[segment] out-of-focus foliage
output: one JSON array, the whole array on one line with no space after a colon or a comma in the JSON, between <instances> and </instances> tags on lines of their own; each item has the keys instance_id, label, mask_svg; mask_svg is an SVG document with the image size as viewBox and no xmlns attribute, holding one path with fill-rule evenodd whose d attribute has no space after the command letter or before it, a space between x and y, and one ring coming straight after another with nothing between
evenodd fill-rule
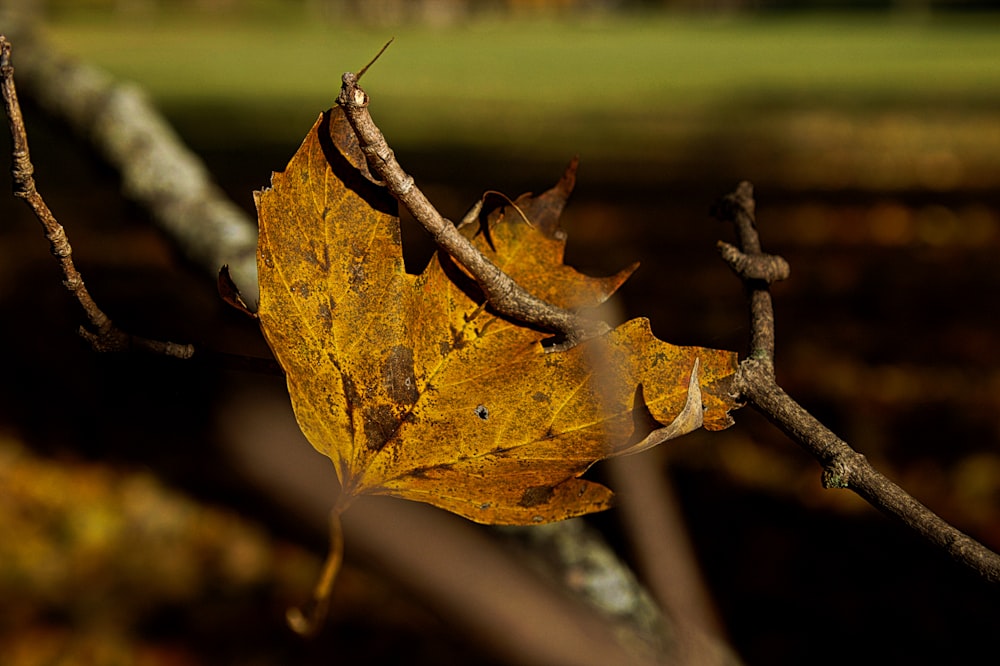
<instances>
[{"instance_id":1,"label":"out-of-focus foliage","mask_svg":"<svg viewBox=\"0 0 1000 666\"><path fill-rule=\"evenodd\" d=\"M167 489L150 474L72 460L54 460L35 456L10 436L0 435L0 593L4 611L0 618L0 650L5 665L64 664L208 664L189 646L149 637L158 633L167 637L180 626L201 627L207 640L213 626L240 618L242 605L276 609L308 586L316 560L298 548L274 544L263 530L233 513L201 505Z\"/></svg>"}]
</instances>

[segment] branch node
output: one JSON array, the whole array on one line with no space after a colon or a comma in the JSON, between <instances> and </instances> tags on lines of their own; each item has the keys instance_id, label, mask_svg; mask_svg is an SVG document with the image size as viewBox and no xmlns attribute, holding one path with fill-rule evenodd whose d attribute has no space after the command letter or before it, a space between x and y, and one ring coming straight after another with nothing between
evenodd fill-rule
<instances>
[{"instance_id":1,"label":"branch node","mask_svg":"<svg viewBox=\"0 0 1000 666\"><path fill-rule=\"evenodd\" d=\"M399 196L405 196L411 191L414 186L414 180L412 176L409 175L400 183L396 189L395 193Z\"/></svg>"},{"instance_id":2,"label":"branch node","mask_svg":"<svg viewBox=\"0 0 1000 666\"><path fill-rule=\"evenodd\" d=\"M27 152L23 150L15 150L12 155L12 176L16 185L14 193L14 196L23 198L29 195L33 181L33 177L34 169Z\"/></svg>"},{"instance_id":3,"label":"branch node","mask_svg":"<svg viewBox=\"0 0 1000 666\"><path fill-rule=\"evenodd\" d=\"M717 246L723 259L738 276L744 281L756 280L771 283L789 278L790 273L790 267L787 261L781 256L762 253L748 254L741 252L736 246L719 240Z\"/></svg>"},{"instance_id":4,"label":"branch node","mask_svg":"<svg viewBox=\"0 0 1000 666\"><path fill-rule=\"evenodd\" d=\"M836 462L823 469L822 482L823 487L827 489L844 489L849 487L849 470L842 463Z\"/></svg>"}]
</instances>

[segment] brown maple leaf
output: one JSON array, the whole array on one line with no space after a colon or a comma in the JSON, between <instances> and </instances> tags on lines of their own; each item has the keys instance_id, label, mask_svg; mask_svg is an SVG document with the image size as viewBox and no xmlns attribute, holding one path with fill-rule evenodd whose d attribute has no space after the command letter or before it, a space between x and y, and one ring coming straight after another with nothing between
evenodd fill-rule
<instances>
[{"instance_id":1,"label":"brown maple leaf","mask_svg":"<svg viewBox=\"0 0 1000 666\"><path fill-rule=\"evenodd\" d=\"M579 478L596 460L644 449L702 426L712 430L728 427L734 403L727 390L738 361L732 352L669 345L653 337L647 319L634 319L565 351L548 352L544 344L551 334L499 316L489 306L475 282L447 256L439 252L418 276L405 272L395 200L370 175L351 128L337 107L321 115L284 172L273 174L271 188L256 194L260 229L258 256L260 296L258 315L266 339L285 372L296 419L310 443L333 461L344 493L338 511L360 494L383 494L429 503L483 524L527 524L553 521L608 508L613 494L605 486ZM555 187L538 197L524 196L487 219L488 234L471 225L462 228L478 249L528 291L556 306L576 309L599 305L623 283L634 267L607 278L589 278L562 263L566 236L557 221L574 182L575 163Z\"/></svg>"}]
</instances>

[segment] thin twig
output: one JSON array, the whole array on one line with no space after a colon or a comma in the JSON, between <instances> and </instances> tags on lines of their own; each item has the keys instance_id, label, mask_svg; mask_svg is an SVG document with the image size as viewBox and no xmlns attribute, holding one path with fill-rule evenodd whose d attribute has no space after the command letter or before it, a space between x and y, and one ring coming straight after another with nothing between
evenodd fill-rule
<instances>
[{"instance_id":1,"label":"thin twig","mask_svg":"<svg viewBox=\"0 0 1000 666\"><path fill-rule=\"evenodd\" d=\"M849 488L880 511L897 519L991 582L1000 582L1000 556L945 521L875 469L864 456L829 430L778 386L774 374L774 315L768 288L771 281L787 276L787 263L761 251L759 236L754 221L754 201L751 184L743 182L714 209L716 217L736 224L740 247L736 254L723 250L724 256L743 281L750 295L752 328L752 351L750 357L740 363L733 388L744 399L822 464L824 488ZM768 266L779 269L768 274Z\"/></svg>"},{"instance_id":2,"label":"thin twig","mask_svg":"<svg viewBox=\"0 0 1000 666\"><path fill-rule=\"evenodd\" d=\"M90 327L81 326L80 333L96 351L120 351L135 349L186 359L194 354L194 346L147 339L129 334L116 327L111 320L98 306L85 287L84 282L72 259L72 250L65 230L55 217L38 191L33 176L34 169L30 157L26 131L14 81L14 71L11 61L11 43L0 34L0 85L12 141L12 169L14 196L24 200L42 225L52 253L56 257L64 277L63 284L81 305Z\"/></svg>"},{"instance_id":3,"label":"thin twig","mask_svg":"<svg viewBox=\"0 0 1000 666\"><path fill-rule=\"evenodd\" d=\"M715 216L734 222L739 240L739 250L735 254L727 250L725 244L720 246L723 257L743 279L750 306L751 325L751 341L749 357L758 360L773 375L775 345L772 303L768 285L774 280L783 279L788 275L787 262L778 258L784 266L784 275L780 274L782 266L774 266L773 256L762 254L755 222L755 206L751 184L744 181L730 194L717 203L713 210Z\"/></svg>"},{"instance_id":4,"label":"thin twig","mask_svg":"<svg viewBox=\"0 0 1000 666\"><path fill-rule=\"evenodd\" d=\"M233 278L248 306L254 310L258 299L256 269L257 223L215 183L203 161L184 142L138 86L114 78L108 72L60 53L30 23L19 25L0 13L0 26L19 32L6 36L17 44L18 82L22 96L29 96L47 114L67 124L76 135L88 141L100 156L120 174L123 194L148 212L152 220L193 265L214 279L222 265L228 264Z\"/></svg>"},{"instance_id":5,"label":"thin twig","mask_svg":"<svg viewBox=\"0 0 1000 666\"><path fill-rule=\"evenodd\" d=\"M439 247L462 265L474 277L490 303L500 314L561 334L565 341L551 349L558 350L570 347L587 338L605 333L610 329L605 322L582 317L573 312L553 305L529 293L474 247L457 229L455 225L440 214L399 164L381 132L372 119L368 110L369 96L359 85L357 75L349 72L343 75L341 92L337 102L343 109L371 166L393 195L431 235Z\"/></svg>"}]
</instances>

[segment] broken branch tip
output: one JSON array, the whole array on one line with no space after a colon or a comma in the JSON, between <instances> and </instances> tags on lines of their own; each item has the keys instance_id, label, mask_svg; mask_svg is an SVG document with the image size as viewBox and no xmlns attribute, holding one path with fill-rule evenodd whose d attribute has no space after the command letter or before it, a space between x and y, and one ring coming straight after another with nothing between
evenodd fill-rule
<instances>
[{"instance_id":1,"label":"broken branch tip","mask_svg":"<svg viewBox=\"0 0 1000 666\"><path fill-rule=\"evenodd\" d=\"M361 79L366 72L381 56L388 48L396 38L392 37L386 43L372 59L360 70L358 72L354 78L355 83ZM345 73L345 80L347 75Z\"/></svg>"}]
</instances>

